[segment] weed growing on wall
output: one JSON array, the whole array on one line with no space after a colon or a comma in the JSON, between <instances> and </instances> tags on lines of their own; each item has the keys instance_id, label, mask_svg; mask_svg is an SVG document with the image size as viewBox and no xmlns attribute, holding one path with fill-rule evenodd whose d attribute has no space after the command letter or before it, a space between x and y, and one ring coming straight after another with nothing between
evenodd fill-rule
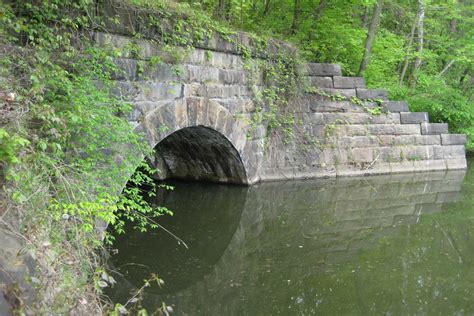
<instances>
[{"instance_id":1,"label":"weed growing on wall","mask_svg":"<svg viewBox=\"0 0 474 316\"><path fill-rule=\"evenodd\" d=\"M137 164L152 151L139 133L135 133L126 118L131 106L114 98L110 92L113 87L111 77L117 70L113 62L116 52L95 47L82 29L95 27L101 23L93 19L94 9L92 0L29 1L1 4L0 27L2 32L0 59L2 65L1 80L1 91L5 92L4 105L8 110L1 113L4 126L0 131L2 167L7 182L6 193L9 200L8 212L20 219L20 231L26 242L26 250L34 254L38 265L34 283L38 296L35 304L29 307L31 313L50 314L75 312L80 314L97 313L102 304L98 299L103 285L110 285L111 279L104 280L99 272L102 264L98 254L103 245L102 238L111 243L112 237L106 232L97 230L99 220L121 233L126 220L133 221L141 231L157 226L151 219L171 212L165 208L152 208L145 200L146 195L154 195L155 189L151 175L154 171L145 163ZM21 314L26 306L20 304L17 308ZM145 184L151 189L146 193L142 189ZM119 194L127 182L130 184Z\"/></svg>"}]
</instances>

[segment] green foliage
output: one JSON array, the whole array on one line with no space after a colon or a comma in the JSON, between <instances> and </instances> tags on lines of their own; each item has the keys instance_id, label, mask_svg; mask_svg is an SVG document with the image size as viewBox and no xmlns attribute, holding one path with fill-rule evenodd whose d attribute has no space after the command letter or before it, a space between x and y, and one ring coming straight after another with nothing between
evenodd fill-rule
<instances>
[{"instance_id":1,"label":"green foliage","mask_svg":"<svg viewBox=\"0 0 474 316\"><path fill-rule=\"evenodd\" d=\"M19 152L21 148L23 148L29 144L28 140L18 135L10 135L4 128L0 128L0 160L3 164L7 164L14 165L20 162Z\"/></svg>"},{"instance_id":2,"label":"green foliage","mask_svg":"<svg viewBox=\"0 0 474 316\"><path fill-rule=\"evenodd\" d=\"M435 77L427 75L421 75L416 89L411 89L405 86L401 87L396 86L391 88L391 94L394 98L408 100L412 111L428 112L432 122L445 122L449 124L452 132L459 133L464 133L468 135L469 141L467 147L470 151L474 149L474 142L472 142L474 135L474 127L472 123L474 119L474 108L471 100L457 89L448 84L443 78Z\"/></svg>"},{"instance_id":3,"label":"green foliage","mask_svg":"<svg viewBox=\"0 0 474 316\"><path fill-rule=\"evenodd\" d=\"M417 1L403 1L385 0L380 23L372 49L369 65L364 74L369 87L378 88L389 88L392 97L399 99L406 98L409 102L413 111L421 110L429 112L432 119L449 123L452 132L466 133L468 137L468 149L474 149L473 127L474 101L473 69L474 61L474 3L470 1L448 1L438 0L426 1L426 11L424 23L424 48L421 56L417 51L417 37L410 43L410 36L417 12ZM204 10L210 15L225 17L225 21L239 28L262 35L269 35L295 43L302 51L303 57L310 61L340 63L347 75L357 75L361 61L372 13L377 0L319 0L305 1L283 0L260 1L244 0L239 2L228 0L212 0L200 1L182 0L176 5L194 9L195 15L201 15ZM421 58L421 67L415 79L414 62L417 57ZM400 79L406 58L407 64L406 76L400 86ZM227 3L225 15L217 12L221 2ZM294 13L298 2L299 8L296 23Z\"/></svg>"},{"instance_id":4,"label":"green foliage","mask_svg":"<svg viewBox=\"0 0 474 316\"><path fill-rule=\"evenodd\" d=\"M93 0L46 0L0 4L0 33L10 35L1 39L2 44L14 49L2 50L0 55L2 91L13 91L16 96L10 107L23 115L6 116L9 122L0 131L0 159L10 181L7 187L9 202L21 220L22 232L33 252L48 244L47 254L37 257L38 265L51 267L64 272L54 279L43 274L37 275L38 304L35 313L43 314L70 313L82 299L92 302L99 296L86 297L95 291L100 292L101 285L91 290L87 282L101 267L101 261L95 253L103 247L102 236L110 243L113 239L106 230L103 235L96 229L99 220L123 234L125 221L132 221L139 230L159 227L155 220L159 216L173 213L165 208L152 208L145 199L155 194L158 189L152 178L154 171L142 159L152 152L142 135L135 133L126 118L132 106L112 96L112 76L118 71L112 60L121 52L96 47L80 29L91 27L100 21L93 20ZM128 49L130 54L138 56L141 52L138 46L132 45ZM62 289L60 294L51 294L51 286ZM151 63L161 63L161 58L154 58Z\"/></svg>"}]
</instances>

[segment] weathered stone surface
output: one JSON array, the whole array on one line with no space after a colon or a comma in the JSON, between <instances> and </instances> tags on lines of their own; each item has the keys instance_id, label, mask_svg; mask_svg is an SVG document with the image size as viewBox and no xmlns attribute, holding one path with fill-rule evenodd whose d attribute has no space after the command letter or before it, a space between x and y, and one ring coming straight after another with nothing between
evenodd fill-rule
<instances>
[{"instance_id":1,"label":"weathered stone surface","mask_svg":"<svg viewBox=\"0 0 474 316\"><path fill-rule=\"evenodd\" d=\"M388 124L393 124L400 123L400 119L398 113L388 114L375 115L375 116L368 113L325 113L320 115L323 117L322 121L326 124Z\"/></svg>"},{"instance_id":2,"label":"weathered stone surface","mask_svg":"<svg viewBox=\"0 0 474 316\"><path fill-rule=\"evenodd\" d=\"M163 83L153 83L142 81L133 82L125 81L118 81L112 91L112 93L117 97L124 100L133 101L149 101L153 102L170 100L183 97L183 84Z\"/></svg>"},{"instance_id":3,"label":"weathered stone surface","mask_svg":"<svg viewBox=\"0 0 474 316\"><path fill-rule=\"evenodd\" d=\"M188 85L185 85L185 96L196 96L210 98L226 98L249 97L253 95L253 94L250 88L244 85L232 85L210 84L206 84L202 85L198 84L192 84Z\"/></svg>"},{"instance_id":4,"label":"weathered stone surface","mask_svg":"<svg viewBox=\"0 0 474 316\"><path fill-rule=\"evenodd\" d=\"M381 100L387 100L388 98L388 94L386 90L380 89L357 89L357 97L361 99Z\"/></svg>"},{"instance_id":5,"label":"weathered stone surface","mask_svg":"<svg viewBox=\"0 0 474 316\"><path fill-rule=\"evenodd\" d=\"M186 75L184 79L188 82L210 83L214 83L216 84L220 83L219 69L210 67L206 67L194 65L186 65L185 70L186 68Z\"/></svg>"},{"instance_id":6,"label":"weathered stone surface","mask_svg":"<svg viewBox=\"0 0 474 316\"><path fill-rule=\"evenodd\" d=\"M467 140L467 138L465 134L442 134L441 137L441 141L443 145L462 145L466 144Z\"/></svg>"},{"instance_id":7,"label":"weathered stone surface","mask_svg":"<svg viewBox=\"0 0 474 316\"><path fill-rule=\"evenodd\" d=\"M391 171L393 173L411 172L415 172L414 162L412 161L403 161L401 162L394 162L390 163Z\"/></svg>"},{"instance_id":8,"label":"weathered stone surface","mask_svg":"<svg viewBox=\"0 0 474 316\"><path fill-rule=\"evenodd\" d=\"M369 134L376 135L390 135L388 134L397 135L401 135L420 134L420 126L417 124L407 124L403 125L391 124L379 124L375 125L367 125Z\"/></svg>"},{"instance_id":9,"label":"weathered stone surface","mask_svg":"<svg viewBox=\"0 0 474 316\"><path fill-rule=\"evenodd\" d=\"M219 69L218 74L219 82L225 84L245 84L247 80L247 76L245 72L244 71L236 70L227 70Z\"/></svg>"},{"instance_id":10,"label":"weathered stone surface","mask_svg":"<svg viewBox=\"0 0 474 316\"><path fill-rule=\"evenodd\" d=\"M424 112L402 112L400 113L401 123L404 124L412 124L428 122L428 120L429 122L428 113Z\"/></svg>"},{"instance_id":11,"label":"weathered stone surface","mask_svg":"<svg viewBox=\"0 0 474 316\"><path fill-rule=\"evenodd\" d=\"M467 161L465 157L461 158L449 159L446 160L447 168L448 170L459 169L466 169L467 167Z\"/></svg>"},{"instance_id":12,"label":"weathered stone surface","mask_svg":"<svg viewBox=\"0 0 474 316\"><path fill-rule=\"evenodd\" d=\"M366 84L364 78L360 77L352 77L334 76L333 79L334 84L334 88L346 89L365 88Z\"/></svg>"},{"instance_id":13,"label":"weathered stone surface","mask_svg":"<svg viewBox=\"0 0 474 316\"><path fill-rule=\"evenodd\" d=\"M402 148L402 152L404 159L406 159L412 161L426 160L433 159L433 155L434 155L432 146L405 146Z\"/></svg>"},{"instance_id":14,"label":"weathered stone surface","mask_svg":"<svg viewBox=\"0 0 474 316\"><path fill-rule=\"evenodd\" d=\"M351 157L354 162L372 162L373 160L373 153L372 149L368 148L353 148L351 152Z\"/></svg>"},{"instance_id":15,"label":"weathered stone surface","mask_svg":"<svg viewBox=\"0 0 474 316\"><path fill-rule=\"evenodd\" d=\"M235 114L240 114L244 115L244 113L248 113L246 114L248 115L254 112L255 112L256 108L255 109L255 104L251 99L247 98L210 98L210 100L212 100L220 104L225 108L229 110L230 113Z\"/></svg>"},{"instance_id":16,"label":"weathered stone surface","mask_svg":"<svg viewBox=\"0 0 474 316\"><path fill-rule=\"evenodd\" d=\"M133 59L123 58L114 58L113 62L117 67L117 71L112 75L112 79L117 80L133 80L137 78L137 61Z\"/></svg>"},{"instance_id":17,"label":"weathered stone surface","mask_svg":"<svg viewBox=\"0 0 474 316\"><path fill-rule=\"evenodd\" d=\"M22 300L21 303L30 306L36 298L36 291L32 283L28 281L35 275L36 265L34 253L31 251L25 251L24 241L17 232L13 232L12 226L0 223L0 288L0 314L5 316L18 314L12 312L11 308L18 308L18 300L17 293L21 293ZM1 219L5 222L5 218Z\"/></svg>"},{"instance_id":18,"label":"weathered stone surface","mask_svg":"<svg viewBox=\"0 0 474 316\"><path fill-rule=\"evenodd\" d=\"M336 64L318 63L308 63L303 72L311 76L341 76L341 73L342 74L340 65Z\"/></svg>"},{"instance_id":19,"label":"weathered stone surface","mask_svg":"<svg viewBox=\"0 0 474 316\"><path fill-rule=\"evenodd\" d=\"M404 158L402 154L402 148L400 147L375 147L373 150L373 154L374 158L379 160L381 161L390 162L398 162L403 160Z\"/></svg>"},{"instance_id":20,"label":"weathered stone surface","mask_svg":"<svg viewBox=\"0 0 474 316\"><path fill-rule=\"evenodd\" d=\"M321 125L326 124L325 118L323 113L306 113L308 114L303 114L302 118L303 122L303 124L308 123L312 125Z\"/></svg>"},{"instance_id":21,"label":"weathered stone surface","mask_svg":"<svg viewBox=\"0 0 474 316\"><path fill-rule=\"evenodd\" d=\"M416 172L427 171L446 170L447 168L445 160L423 160L419 161L413 161L414 169Z\"/></svg>"},{"instance_id":22,"label":"weathered stone surface","mask_svg":"<svg viewBox=\"0 0 474 316\"><path fill-rule=\"evenodd\" d=\"M385 101L382 106L385 111L394 112L407 112L409 111L409 107L407 102L403 101Z\"/></svg>"},{"instance_id":23,"label":"weathered stone surface","mask_svg":"<svg viewBox=\"0 0 474 316\"><path fill-rule=\"evenodd\" d=\"M307 79L310 85L314 87L329 88L334 88L333 79L332 77L307 77Z\"/></svg>"},{"instance_id":24,"label":"weathered stone surface","mask_svg":"<svg viewBox=\"0 0 474 316\"><path fill-rule=\"evenodd\" d=\"M440 134L444 134L448 133L448 124L444 123L422 123L421 126L421 133L427 135Z\"/></svg>"},{"instance_id":25,"label":"weathered stone surface","mask_svg":"<svg viewBox=\"0 0 474 316\"><path fill-rule=\"evenodd\" d=\"M434 146L435 154L436 159L442 159L444 158L449 159L454 158L465 157L465 149L463 145L447 145L445 146Z\"/></svg>"},{"instance_id":26,"label":"weathered stone surface","mask_svg":"<svg viewBox=\"0 0 474 316\"><path fill-rule=\"evenodd\" d=\"M168 103L170 101L154 101L156 102L148 101L142 101L138 102L135 102L134 105L135 105L133 110L132 111L129 115L129 120L132 121L137 121L144 117L146 114L154 110L159 107L164 105Z\"/></svg>"},{"instance_id":27,"label":"weathered stone surface","mask_svg":"<svg viewBox=\"0 0 474 316\"><path fill-rule=\"evenodd\" d=\"M375 115L371 115L370 118L369 123L376 124L400 124L400 114L398 113L381 113L383 114Z\"/></svg>"},{"instance_id":28,"label":"weathered stone surface","mask_svg":"<svg viewBox=\"0 0 474 316\"><path fill-rule=\"evenodd\" d=\"M377 137L375 136L352 136L354 137L346 136L342 136L337 139L337 143L338 147L346 148L361 147L369 147L378 146L379 142Z\"/></svg>"},{"instance_id":29,"label":"weathered stone surface","mask_svg":"<svg viewBox=\"0 0 474 316\"><path fill-rule=\"evenodd\" d=\"M194 49L188 58L187 61L192 64L203 65L209 65L213 66L217 68L230 69L243 69L244 62L240 56L232 54L227 54L219 52L202 49Z\"/></svg>"},{"instance_id":30,"label":"weathered stone surface","mask_svg":"<svg viewBox=\"0 0 474 316\"><path fill-rule=\"evenodd\" d=\"M309 106L312 112L318 112L363 112L364 110L361 106L356 105L349 101L338 101L320 100L316 100L311 102Z\"/></svg>"},{"instance_id":31,"label":"weathered stone surface","mask_svg":"<svg viewBox=\"0 0 474 316\"><path fill-rule=\"evenodd\" d=\"M441 141L439 135L399 135L397 136L393 135L379 135L379 144L383 146L388 146L411 145L440 145Z\"/></svg>"},{"instance_id":32,"label":"weathered stone surface","mask_svg":"<svg viewBox=\"0 0 474 316\"><path fill-rule=\"evenodd\" d=\"M355 97L356 95L356 89L338 89L322 88L321 90L325 93L329 95L329 96L333 96L343 98L348 98Z\"/></svg>"}]
</instances>

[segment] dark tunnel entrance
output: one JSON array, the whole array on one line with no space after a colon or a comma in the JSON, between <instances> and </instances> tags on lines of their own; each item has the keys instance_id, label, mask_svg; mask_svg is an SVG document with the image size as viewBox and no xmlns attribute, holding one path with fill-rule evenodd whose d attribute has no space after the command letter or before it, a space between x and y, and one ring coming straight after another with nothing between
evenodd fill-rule
<instances>
[{"instance_id":1,"label":"dark tunnel entrance","mask_svg":"<svg viewBox=\"0 0 474 316\"><path fill-rule=\"evenodd\" d=\"M246 171L242 161L240 155L231 142L222 134L210 128L202 126L195 126L181 129L171 134L161 141L155 148L155 156L152 164L160 170L158 176L159 180L168 179L183 179L199 181L241 184L247 184L247 180Z\"/></svg>"}]
</instances>

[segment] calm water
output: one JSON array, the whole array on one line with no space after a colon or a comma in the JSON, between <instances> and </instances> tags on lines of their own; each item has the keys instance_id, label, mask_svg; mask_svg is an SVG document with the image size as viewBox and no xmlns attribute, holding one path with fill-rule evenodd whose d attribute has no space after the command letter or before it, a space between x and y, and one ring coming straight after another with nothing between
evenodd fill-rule
<instances>
[{"instance_id":1,"label":"calm water","mask_svg":"<svg viewBox=\"0 0 474 316\"><path fill-rule=\"evenodd\" d=\"M120 237L117 242L118 254L111 258L111 264L123 277L116 276L118 283L110 294L114 301L124 303L131 292L155 271L167 282L161 289L155 285L147 290L143 303L151 310L163 301L173 306L177 315L389 315L474 315L474 170L472 162L468 171L456 171L357 178L267 183L249 187L188 183L176 183L176 189L161 196L157 202L174 210L175 216L162 219L161 223L188 244L188 250L163 231L144 234L133 233Z\"/></svg>"}]
</instances>

